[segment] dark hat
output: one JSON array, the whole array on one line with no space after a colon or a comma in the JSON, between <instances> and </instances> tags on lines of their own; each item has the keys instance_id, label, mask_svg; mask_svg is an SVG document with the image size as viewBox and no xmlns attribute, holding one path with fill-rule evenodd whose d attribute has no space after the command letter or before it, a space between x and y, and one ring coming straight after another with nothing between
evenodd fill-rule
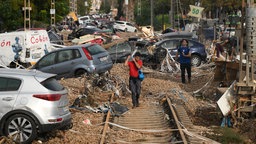
<instances>
[{"instance_id":1,"label":"dark hat","mask_svg":"<svg viewBox=\"0 0 256 144\"><path fill-rule=\"evenodd\" d=\"M136 52L134 55L134 56L138 56L141 57L141 53L140 52Z\"/></svg>"}]
</instances>

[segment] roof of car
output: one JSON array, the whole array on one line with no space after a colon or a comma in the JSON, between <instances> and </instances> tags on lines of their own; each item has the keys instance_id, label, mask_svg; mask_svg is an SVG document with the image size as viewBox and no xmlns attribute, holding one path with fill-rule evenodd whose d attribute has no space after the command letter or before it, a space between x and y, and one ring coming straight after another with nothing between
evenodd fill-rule
<instances>
[{"instance_id":1,"label":"roof of car","mask_svg":"<svg viewBox=\"0 0 256 144\"><path fill-rule=\"evenodd\" d=\"M56 76L54 75L56 74L51 74L42 72L34 69L23 69L7 68L0 68L0 76L2 75L15 76L19 77L24 76L34 76L38 79L36 80L42 81L48 78Z\"/></svg>"},{"instance_id":2,"label":"roof of car","mask_svg":"<svg viewBox=\"0 0 256 144\"><path fill-rule=\"evenodd\" d=\"M190 40L193 36L193 33L192 32L180 31L175 31L177 32L166 33L161 35L160 38L190 38Z\"/></svg>"},{"instance_id":3,"label":"roof of car","mask_svg":"<svg viewBox=\"0 0 256 144\"><path fill-rule=\"evenodd\" d=\"M96 27L81 27L83 28L79 28L77 31L81 29L96 30L101 31L99 30L102 30Z\"/></svg>"},{"instance_id":4,"label":"roof of car","mask_svg":"<svg viewBox=\"0 0 256 144\"><path fill-rule=\"evenodd\" d=\"M68 46L61 48L57 49L51 52L57 51L59 51L63 50L76 48L81 47L87 47L95 44L91 43L85 43L87 44L77 45Z\"/></svg>"},{"instance_id":5,"label":"roof of car","mask_svg":"<svg viewBox=\"0 0 256 144\"><path fill-rule=\"evenodd\" d=\"M177 40L188 39L186 40L190 41L201 44L203 45L203 44L195 40L186 38L172 37L174 38L167 38L162 40L155 43L155 45L159 45L166 41L171 40Z\"/></svg>"},{"instance_id":6,"label":"roof of car","mask_svg":"<svg viewBox=\"0 0 256 144\"><path fill-rule=\"evenodd\" d=\"M116 22L129 23L128 21L114 21Z\"/></svg>"}]
</instances>

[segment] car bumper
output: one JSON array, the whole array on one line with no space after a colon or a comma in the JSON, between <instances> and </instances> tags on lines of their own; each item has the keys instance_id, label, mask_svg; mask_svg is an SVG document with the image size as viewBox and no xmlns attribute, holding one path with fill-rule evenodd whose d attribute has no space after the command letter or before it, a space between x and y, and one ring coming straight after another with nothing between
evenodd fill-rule
<instances>
[{"instance_id":1,"label":"car bumper","mask_svg":"<svg viewBox=\"0 0 256 144\"><path fill-rule=\"evenodd\" d=\"M202 61L206 61L207 55L208 54L204 55L201 55L201 59Z\"/></svg>"},{"instance_id":2,"label":"car bumper","mask_svg":"<svg viewBox=\"0 0 256 144\"><path fill-rule=\"evenodd\" d=\"M67 118L63 120L63 121L59 123L45 124L41 125L40 129L40 133L48 132L54 130L60 129L65 130L63 129L68 129L72 128L73 125L72 120L71 113L70 116L66 116Z\"/></svg>"},{"instance_id":3,"label":"car bumper","mask_svg":"<svg viewBox=\"0 0 256 144\"><path fill-rule=\"evenodd\" d=\"M97 65L96 68L95 72L98 73L103 73L109 70L113 67L113 65L112 61L106 64Z\"/></svg>"}]
</instances>

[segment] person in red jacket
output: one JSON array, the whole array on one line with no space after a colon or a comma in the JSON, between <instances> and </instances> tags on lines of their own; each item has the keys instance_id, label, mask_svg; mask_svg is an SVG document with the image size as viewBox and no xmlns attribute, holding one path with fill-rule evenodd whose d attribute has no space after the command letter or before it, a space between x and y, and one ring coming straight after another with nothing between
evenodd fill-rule
<instances>
[{"instance_id":1,"label":"person in red jacket","mask_svg":"<svg viewBox=\"0 0 256 144\"><path fill-rule=\"evenodd\" d=\"M126 60L124 65L129 67L129 86L132 93L132 102L133 106L132 108L138 107L139 105L139 99L141 91L141 81L138 77L139 75L138 70L142 68L143 63L141 59L140 60L141 55L140 52L136 52L132 58L130 55L129 55Z\"/></svg>"}]
</instances>

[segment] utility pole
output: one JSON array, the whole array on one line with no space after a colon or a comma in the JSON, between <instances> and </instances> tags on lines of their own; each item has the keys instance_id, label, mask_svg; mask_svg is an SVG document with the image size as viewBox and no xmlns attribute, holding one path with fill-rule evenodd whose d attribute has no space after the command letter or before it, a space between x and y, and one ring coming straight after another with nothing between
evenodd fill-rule
<instances>
[{"instance_id":1,"label":"utility pole","mask_svg":"<svg viewBox=\"0 0 256 144\"><path fill-rule=\"evenodd\" d=\"M31 28L30 21L30 12L32 9L30 6L30 0L24 0L24 5L23 9L24 13L24 31L26 31L26 29L30 29Z\"/></svg>"},{"instance_id":2,"label":"utility pole","mask_svg":"<svg viewBox=\"0 0 256 144\"><path fill-rule=\"evenodd\" d=\"M84 4L85 6L85 15L89 14L88 13L88 2L86 0Z\"/></svg>"},{"instance_id":3,"label":"utility pole","mask_svg":"<svg viewBox=\"0 0 256 144\"><path fill-rule=\"evenodd\" d=\"M50 12L51 18L51 26L55 26L55 0L51 0L51 8Z\"/></svg>"},{"instance_id":4,"label":"utility pole","mask_svg":"<svg viewBox=\"0 0 256 144\"><path fill-rule=\"evenodd\" d=\"M126 21L128 21L128 7L129 3L128 0L125 0L126 13Z\"/></svg>"},{"instance_id":5,"label":"utility pole","mask_svg":"<svg viewBox=\"0 0 256 144\"><path fill-rule=\"evenodd\" d=\"M242 3L242 19L241 24L242 30L240 40L240 49L239 76L239 82L235 84L236 87L234 88L236 91L235 99L237 99L237 116L239 119L244 118L245 114L251 117L255 117L256 109L255 111L256 100L255 102L256 96L256 92L255 90L256 86L255 81L255 77L254 73L255 71L254 67L255 67L256 56L255 51L256 53L256 48L255 44L256 34L255 28L256 28L255 24L256 20L256 2L253 0L247 0L246 7L245 5L245 1L243 0ZM246 52L244 56L243 54L243 18L245 18L245 24L246 40L245 38L246 46ZM245 66L245 78L242 72L243 70L244 72L243 66ZM246 63L241 63L246 60ZM237 119L235 119L235 124L237 121ZM246 13L243 11L246 10Z\"/></svg>"},{"instance_id":6,"label":"utility pole","mask_svg":"<svg viewBox=\"0 0 256 144\"><path fill-rule=\"evenodd\" d=\"M70 4L69 8L70 6L70 12L75 12L77 15L77 0L69 0Z\"/></svg>"},{"instance_id":7,"label":"utility pole","mask_svg":"<svg viewBox=\"0 0 256 144\"><path fill-rule=\"evenodd\" d=\"M151 26L152 30L154 26L153 23L153 19L154 15L153 17L154 12L153 1L154 0L150 0L151 10Z\"/></svg>"},{"instance_id":8,"label":"utility pole","mask_svg":"<svg viewBox=\"0 0 256 144\"><path fill-rule=\"evenodd\" d=\"M242 74L242 63L243 49L243 44L244 38L243 40L244 26L243 27L244 20L243 18L245 15L244 16L245 12L245 2L246 1L242 0L242 4L241 15L242 13L241 20L241 29L240 44L240 54L239 69L239 82L242 82L243 81Z\"/></svg>"},{"instance_id":9,"label":"utility pole","mask_svg":"<svg viewBox=\"0 0 256 144\"><path fill-rule=\"evenodd\" d=\"M140 16L141 16L141 0L138 0L138 4L137 8L138 6L137 11L137 15Z\"/></svg>"},{"instance_id":10,"label":"utility pole","mask_svg":"<svg viewBox=\"0 0 256 144\"><path fill-rule=\"evenodd\" d=\"M172 28L175 28L175 24L174 15L175 10L174 9L174 0L170 0L170 9L169 14L170 18L170 22L172 26Z\"/></svg>"}]
</instances>

